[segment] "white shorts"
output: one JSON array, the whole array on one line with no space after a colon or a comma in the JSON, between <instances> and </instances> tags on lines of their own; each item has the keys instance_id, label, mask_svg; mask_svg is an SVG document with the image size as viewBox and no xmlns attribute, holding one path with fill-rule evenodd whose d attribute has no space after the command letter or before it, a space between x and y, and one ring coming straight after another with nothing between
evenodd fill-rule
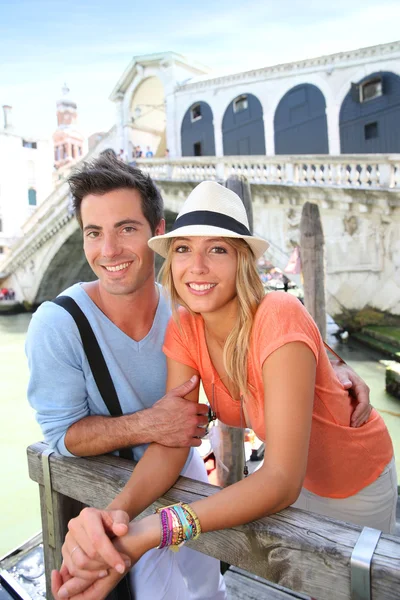
<instances>
[{"instance_id":1,"label":"white shorts","mask_svg":"<svg viewBox=\"0 0 400 600\"><path fill-rule=\"evenodd\" d=\"M220 561L184 546L176 554L167 548L159 550L153 549L146 553L131 569L130 574L135 600L227 600L225 585L223 578L220 573ZM208 481L205 466L196 448L193 448L192 458L182 471L182 475L204 482Z\"/></svg>"},{"instance_id":2,"label":"white shorts","mask_svg":"<svg viewBox=\"0 0 400 600\"><path fill-rule=\"evenodd\" d=\"M292 506L301 509L359 525L375 528L385 533L394 533L396 522L396 509L398 493L397 488L397 477L394 457L376 480L356 494L342 499L335 499L318 496L303 488L298 499Z\"/></svg>"}]
</instances>

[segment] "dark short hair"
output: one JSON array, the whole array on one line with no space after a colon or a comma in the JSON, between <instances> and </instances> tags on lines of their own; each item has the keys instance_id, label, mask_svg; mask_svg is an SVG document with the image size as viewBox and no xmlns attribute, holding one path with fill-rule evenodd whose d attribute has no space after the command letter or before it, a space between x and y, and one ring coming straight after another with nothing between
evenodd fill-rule
<instances>
[{"instance_id":1,"label":"dark short hair","mask_svg":"<svg viewBox=\"0 0 400 600\"><path fill-rule=\"evenodd\" d=\"M68 179L69 185L73 199L73 208L78 221L82 229L81 206L82 200L89 195L103 195L114 190L125 189L137 190L140 194L141 198L142 212L149 224L153 235L163 216L163 202L160 192L151 178L139 169L120 161L113 149L107 149L102 152L97 159L88 162L84 162L82 167L75 171Z\"/></svg>"}]
</instances>

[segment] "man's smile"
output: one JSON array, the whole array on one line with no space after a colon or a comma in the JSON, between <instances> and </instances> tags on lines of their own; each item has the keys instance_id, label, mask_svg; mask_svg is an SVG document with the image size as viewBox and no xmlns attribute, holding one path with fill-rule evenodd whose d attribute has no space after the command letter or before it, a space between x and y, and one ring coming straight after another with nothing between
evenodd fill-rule
<instances>
[{"instance_id":1,"label":"man's smile","mask_svg":"<svg viewBox=\"0 0 400 600\"><path fill-rule=\"evenodd\" d=\"M110 266L104 265L102 265L107 271L112 272L120 271L126 268L128 268L132 261L129 262L121 263L117 265Z\"/></svg>"}]
</instances>

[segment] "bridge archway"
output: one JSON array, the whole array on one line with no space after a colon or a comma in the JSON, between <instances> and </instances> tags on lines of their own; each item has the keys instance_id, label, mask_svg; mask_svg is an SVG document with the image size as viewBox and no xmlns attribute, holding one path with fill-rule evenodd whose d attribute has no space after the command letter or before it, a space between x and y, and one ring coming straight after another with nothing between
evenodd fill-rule
<instances>
[{"instance_id":1,"label":"bridge archway","mask_svg":"<svg viewBox=\"0 0 400 600\"><path fill-rule=\"evenodd\" d=\"M47 300L51 300L68 287L80 281L92 281L97 278L87 263L83 250L82 233L81 229L76 229L72 234L59 249L50 262L41 280L35 300L35 304L37 305Z\"/></svg>"},{"instance_id":2,"label":"bridge archway","mask_svg":"<svg viewBox=\"0 0 400 600\"><path fill-rule=\"evenodd\" d=\"M341 154L356 153L400 153L400 76L394 73L385 71L372 73L351 86L341 105L339 121Z\"/></svg>"},{"instance_id":3,"label":"bridge archway","mask_svg":"<svg viewBox=\"0 0 400 600\"><path fill-rule=\"evenodd\" d=\"M215 142L213 116L212 110L208 103L200 101L192 104L186 112L182 121L181 130L181 144L182 156L215 156Z\"/></svg>"},{"instance_id":4,"label":"bridge archway","mask_svg":"<svg viewBox=\"0 0 400 600\"><path fill-rule=\"evenodd\" d=\"M156 157L164 157L166 148L166 126L165 93L163 83L157 76L153 75L142 80L135 89L131 99L130 110L130 120L131 128L130 139L127 147L132 148L140 145L144 158L146 153L146 149L148 146ZM129 155L129 159L133 158Z\"/></svg>"},{"instance_id":5,"label":"bridge archway","mask_svg":"<svg viewBox=\"0 0 400 600\"><path fill-rule=\"evenodd\" d=\"M237 156L244 155L265 155L266 151L264 128L263 111L261 103L255 95L251 94L243 94L233 99L225 111L222 122L223 148L223 152L225 156L233 155Z\"/></svg>"},{"instance_id":6,"label":"bridge archway","mask_svg":"<svg viewBox=\"0 0 400 600\"><path fill-rule=\"evenodd\" d=\"M295 86L281 98L275 113L274 120L275 154L328 154L329 152L325 97L318 87L308 83Z\"/></svg>"}]
</instances>

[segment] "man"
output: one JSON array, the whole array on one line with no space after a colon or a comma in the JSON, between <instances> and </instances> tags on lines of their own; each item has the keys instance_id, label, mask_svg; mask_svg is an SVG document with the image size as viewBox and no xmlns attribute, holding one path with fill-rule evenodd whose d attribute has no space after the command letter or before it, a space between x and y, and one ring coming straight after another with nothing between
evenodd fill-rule
<instances>
[{"instance_id":1,"label":"man","mask_svg":"<svg viewBox=\"0 0 400 600\"><path fill-rule=\"evenodd\" d=\"M161 197L153 182L139 170L121 162L113 153L107 151L91 164L87 164L69 180L77 218L83 231L84 249L87 260L98 279L90 283L76 284L64 292L76 301L90 322L111 374L124 416L111 418L99 393L82 346L80 335L72 318L62 307L50 302L44 303L33 316L29 329L26 346L31 374L28 391L29 401L35 410L46 440L55 449L65 456L88 456L111 452L124 447L133 447L134 459L139 460L149 442L157 442L165 446L176 447L199 446L207 421L206 406L186 401L183 397L196 387L197 382L189 382L165 395L166 364L162 349L164 333L170 314L169 307L154 280L154 256L147 244L149 238L164 231ZM225 598L224 586L219 576L218 562L184 547L178 555L153 550L146 554L131 570L136 600ZM181 474L206 481L206 473L199 455L193 448ZM366 419L367 397L355 413L357 419ZM351 377L360 390L364 384L350 371L343 371L342 380ZM133 501L129 516L138 514ZM71 553L79 554L82 550L74 547ZM112 509L125 508L116 505L114 500ZM347 380L346 387L353 385Z\"/></svg>"}]
</instances>

